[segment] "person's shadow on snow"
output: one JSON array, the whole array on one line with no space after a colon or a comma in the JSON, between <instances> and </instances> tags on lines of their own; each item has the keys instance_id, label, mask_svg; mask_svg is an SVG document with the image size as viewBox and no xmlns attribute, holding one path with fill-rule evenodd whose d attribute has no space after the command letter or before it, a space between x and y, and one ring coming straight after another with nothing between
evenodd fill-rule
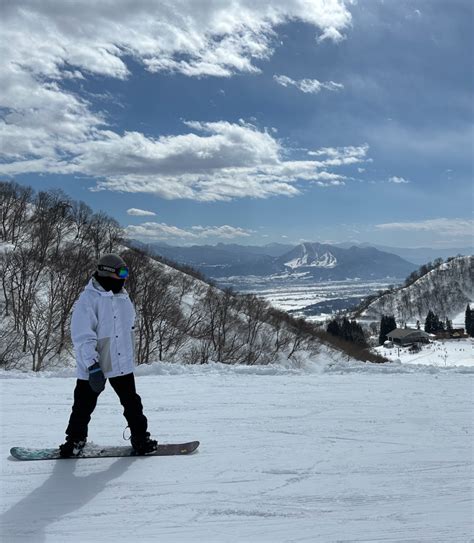
<instances>
[{"instance_id":1,"label":"person's shadow on snow","mask_svg":"<svg viewBox=\"0 0 474 543\"><path fill-rule=\"evenodd\" d=\"M62 517L81 508L101 492L108 482L121 476L131 464L132 458L121 458L102 471L92 473L86 476L77 476L73 474L79 460L56 460L53 471L48 479L40 486L0 516L0 535L4 541L33 541L37 543L45 542L46 536L45 531L47 526L57 521Z\"/></svg>"}]
</instances>

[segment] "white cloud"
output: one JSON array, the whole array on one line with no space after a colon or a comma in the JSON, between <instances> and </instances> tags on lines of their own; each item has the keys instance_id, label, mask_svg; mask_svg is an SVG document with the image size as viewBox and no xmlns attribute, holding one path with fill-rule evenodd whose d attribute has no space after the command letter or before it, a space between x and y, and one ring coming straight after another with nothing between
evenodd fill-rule
<instances>
[{"instance_id":1,"label":"white cloud","mask_svg":"<svg viewBox=\"0 0 474 543\"><path fill-rule=\"evenodd\" d=\"M299 193L295 180L319 180L321 165L313 161L282 161L283 151L279 142L266 133L248 126L222 122L189 124L189 128L199 132L153 139L138 132L115 133L110 129L106 115L92 107L91 103L62 84L94 75L124 79L130 75L126 59L132 58L150 71L178 72L190 76L211 76L229 77L236 73L259 71L253 61L270 58L278 26L288 21L299 21L313 26L317 34L337 41L352 21L345 0L278 0L267 2L204 0L198 3L185 0L120 0L116 2L96 2L81 0L75 2L23 0L2 5L0 55L2 59L0 66L0 173L11 175L26 173L84 174L100 179L98 188L158 194L167 198L193 198L201 200L227 199L245 196L266 197L274 194L291 196Z\"/></svg>"},{"instance_id":2,"label":"white cloud","mask_svg":"<svg viewBox=\"0 0 474 543\"><path fill-rule=\"evenodd\" d=\"M314 151L307 151L309 156L325 157L319 163L324 167L340 166L372 161L366 157L369 149L368 143L361 146L331 147L327 147Z\"/></svg>"},{"instance_id":3,"label":"white cloud","mask_svg":"<svg viewBox=\"0 0 474 543\"><path fill-rule=\"evenodd\" d=\"M186 125L195 132L174 136L165 136L156 139L148 138L137 132L128 132L121 136L109 131L103 133L101 140L77 142L63 142L63 151L69 154L69 159L58 161L45 159L22 161L17 171L18 164L0 165L0 171L13 174L22 171L46 171L65 174L85 174L99 179L95 190L108 190L152 194L168 199L190 199L202 201L229 200L242 197L267 198L275 195L292 196L300 194L302 182L318 182L324 186L341 185L345 177L328 169L342 165L366 160L367 146L342 148L323 160L284 160L285 151L280 142L267 131L258 130L255 126L242 122L238 124L223 121L206 123L187 120Z\"/></svg>"},{"instance_id":4,"label":"white cloud","mask_svg":"<svg viewBox=\"0 0 474 543\"><path fill-rule=\"evenodd\" d=\"M329 27L324 30L324 31L318 39L317 38L318 43L321 43L322 41L329 40L334 42L337 43L345 39L344 35L336 28L334 27Z\"/></svg>"},{"instance_id":5,"label":"white cloud","mask_svg":"<svg viewBox=\"0 0 474 543\"><path fill-rule=\"evenodd\" d=\"M155 212L134 208L131 208L127 210L127 214L133 216L156 216Z\"/></svg>"},{"instance_id":6,"label":"white cloud","mask_svg":"<svg viewBox=\"0 0 474 543\"><path fill-rule=\"evenodd\" d=\"M391 183L400 184L406 184L410 183L410 181L402 177L393 176L389 178L389 182Z\"/></svg>"},{"instance_id":7,"label":"white cloud","mask_svg":"<svg viewBox=\"0 0 474 543\"><path fill-rule=\"evenodd\" d=\"M457 218L452 219L442 218L429 220L408 222L398 222L378 224L377 223L376 228L383 230L414 231L425 232L430 232L445 236L446 235L463 236L474 237L474 220Z\"/></svg>"},{"instance_id":8,"label":"white cloud","mask_svg":"<svg viewBox=\"0 0 474 543\"><path fill-rule=\"evenodd\" d=\"M322 181L318 181L315 183L319 186L324 187L338 186L342 186L345 185L345 182L341 180L333 180L332 181L328 181L326 182Z\"/></svg>"},{"instance_id":9,"label":"white cloud","mask_svg":"<svg viewBox=\"0 0 474 543\"><path fill-rule=\"evenodd\" d=\"M150 222L146 222L140 225L130 225L125 228L126 235L131 238L149 242L156 241L172 240L187 241L194 241L210 239L232 239L250 236L254 231L247 229L227 225L217 226L193 226L189 229L184 229L164 223Z\"/></svg>"},{"instance_id":10,"label":"white cloud","mask_svg":"<svg viewBox=\"0 0 474 543\"><path fill-rule=\"evenodd\" d=\"M294 80L284 75L274 75L273 78L277 83L285 87L290 86L294 86L304 93L308 93L317 94L323 89L331 91L337 91L342 89L345 87L341 84L332 81L326 82L321 82L315 79L308 79Z\"/></svg>"}]
</instances>

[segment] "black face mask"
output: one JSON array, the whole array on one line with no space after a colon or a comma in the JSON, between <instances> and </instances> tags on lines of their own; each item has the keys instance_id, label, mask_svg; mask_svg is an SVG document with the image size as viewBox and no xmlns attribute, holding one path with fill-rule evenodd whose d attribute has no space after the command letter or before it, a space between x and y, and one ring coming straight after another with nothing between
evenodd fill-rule
<instances>
[{"instance_id":1,"label":"black face mask","mask_svg":"<svg viewBox=\"0 0 474 543\"><path fill-rule=\"evenodd\" d=\"M125 279L117 279L110 277L104 277L100 276L96 273L94 276L101 286L107 291L111 291L115 294L119 293L122 289L125 283Z\"/></svg>"}]
</instances>

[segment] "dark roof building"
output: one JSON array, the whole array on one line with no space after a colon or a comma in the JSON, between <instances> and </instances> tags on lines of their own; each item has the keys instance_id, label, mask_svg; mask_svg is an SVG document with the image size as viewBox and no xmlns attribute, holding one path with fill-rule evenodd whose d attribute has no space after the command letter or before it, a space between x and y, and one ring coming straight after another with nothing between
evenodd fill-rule
<instances>
[{"instance_id":1,"label":"dark roof building","mask_svg":"<svg viewBox=\"0 0 474 543\"><path fill-rule=\"evenodd\" d=\"M426 343L429 341L430 335L422 330L407 328L401 329L397 328L388 333L387 336L388 340L393 342L394 344L403 345L407 345L419 342Z\"/></svg>"}]
</instances>

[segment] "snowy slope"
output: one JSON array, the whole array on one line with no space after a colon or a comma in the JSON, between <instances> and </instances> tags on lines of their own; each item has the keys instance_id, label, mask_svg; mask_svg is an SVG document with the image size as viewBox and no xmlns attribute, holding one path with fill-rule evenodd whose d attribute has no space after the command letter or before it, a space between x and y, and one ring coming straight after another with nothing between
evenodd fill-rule
<instances>
[{"instance_id":1,"label":"snowy slope","mask_svg":"<svg viewBox=\"0 0 474 543\"><path fill-rule=\"evenodd\" d=\"M385 366L328 364L299 371L268 367L154 365L140 370L137 383L153 433L161 442L200 438L200 452L188 457L53 461L22 463L7 457L11 445L51 446L59 442L69 413L74 383L73 378L9 373L0 374L1 428L1 535L4 542L158 542L163 543L302 542L467 542L472 536L472 389L474 374L467 369L428 368L390 364ZM119 444L124 423L118 401L109 386L101 397L90 428L90 439L99 444Z\"/></svg>"},{"instance_id":2,"label":"snowy slope","mask_svg":"<svg viewBox=\"0 0 474 543\"><path fill-rule=\"evenodd\" d=\"M474 367L474 338L466 338L464 339L444 340L434 341L428 344L422 346L421 351L415 353L411 352L409 347L400 348L397 346L390 348L383 346L376 347L374 351L392 361L397 361L403 364L411 364L435 366L459 366Z\"/></svg>"},{"instance_id":3,"label":"snowy slope","mask_svg":"<svg viewBox=\"0 0 474 543\"><path fill-rule=\"evenodd\" d=\"M115 251L121 254L133 270L125 288L134 302L137 313L135 332L137 363L153 360L155 356L167 361L197 363L213 359L228 363L273 363L281 357L295 357L299 349L307 347L306 342L297 341L298 322L270 314L270 305L249 295L244 299L227 293L194 276L121 245L115 245ZM0 311L3 317L0 326L0 358L4 368L46 369L63 367L74 363L68 329L73 304L91 275L84 275L84 283L76 282L76 290L66 298L52 295L52 285L66 284L59 266L53 266L53 273L45 266L28 300L32 308L25 325L30 340L24 353L23 348L22 324L28 308L24 299L25 312L18 311L20 324L15 326L15 315L11 309L14 298L19 306L19 292L27 291L15 287L17 278L13 277L12 269L21 277L28 277L28 270L19 275L15 266L5 265L7 272L7 298L0 288ZM0 255L10 252L11 244L0 244ZM47 330L42 325L47 322L46 314L54 314L50 321L54 324ZM315 337L310 340L314 349L319 348L319 340ZM63 328L57 318L57 314L66 315ZM64 300L70 304L70 309L63 312ZM65 340L61 342L60 332L65 329ZM38 352L45 353L38 362ZM68 279L77 274L75 268ZM59 347L66 345L59 354ZM7 316L7 305L11 310Z\"/></svg>"},{"instance_id":4,"label":"snowy slope","mask_svg":"<svg viewBox=\"0 0 474 543\"><path fill-rule=\"evenodd\" d=\"M474 256L465 256L455 258L448 263L442 264L408 286L381 296L374 301L363 311L362 316L369 318L378 318L382 315L395 315L397 322L416 319L424 320L429 310L434 311L442 319L455 317L466 308L467 303L474 298Z\"/></svg>"}]
</instances>

